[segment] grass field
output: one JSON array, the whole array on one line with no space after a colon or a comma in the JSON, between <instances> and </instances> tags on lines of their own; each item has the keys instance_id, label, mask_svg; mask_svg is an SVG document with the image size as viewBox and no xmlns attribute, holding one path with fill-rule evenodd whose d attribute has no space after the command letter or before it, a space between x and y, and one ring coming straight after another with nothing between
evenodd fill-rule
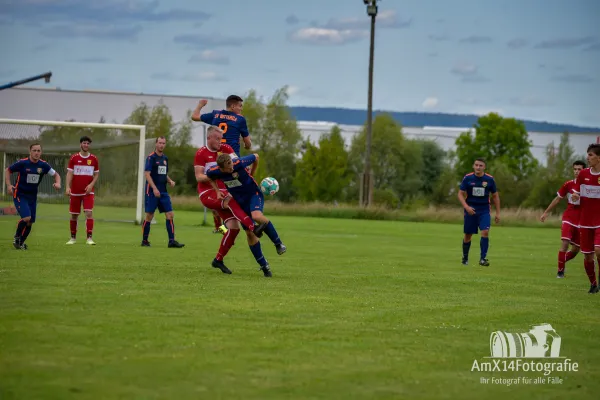
<instances>
[{"instance_id":1,"label":"grass field","mask_svg":"<svg viewBox=\"0 0 600 400\"><path fill-rule=\"evenodd\" d=\"M261 275L242 236L225 261L234 275L225 275L209 266L221 239L207 227L200 227L202 213L176 212L176 237L187 246L180 250L166 248L166 231L161 217L151 230L152 248L139 248L141 228L122 223L96 223L95 238L99 246L65 246L69 236L65 206L41 205L27 251L15 251L11 244L17 217L0 216L0 399L375 399L597 399L600 376L600 295L587 295L589 285L580 256L568 264L566 280L555 279L559 231L548 229L493 227L490 244L490 267L477 267L478 237L471 249L472 266L460 265L461 225L284 217L272 218L289 251L280 257L265 237L262 245L275 276L269 280ZM532 324L550 322L562 338L561 354L579 364L578 372L553 372L563 383L518 385L482 384L480 378L543 377L541 372L470 372L474 360L485 361L490 355L489 336L494 331L527 332ZM132 217L132 210L99 208L96 216L115 219Z\"/></svg>"}]
</instances>

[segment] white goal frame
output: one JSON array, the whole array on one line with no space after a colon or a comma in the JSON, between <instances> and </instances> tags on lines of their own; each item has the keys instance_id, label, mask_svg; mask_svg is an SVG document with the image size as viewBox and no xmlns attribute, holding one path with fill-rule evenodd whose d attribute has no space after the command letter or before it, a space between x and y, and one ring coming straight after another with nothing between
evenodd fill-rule
<instances>
[{"instance_id":1,"label":"white goal frame","mask_svg":"<svg viewBox=\"0 0 600 400\"><path fill-rule=\"evenodd\" d=\"M133 130L139 131L139 147L138 174L135 224L141 224L143 219L144 179L145 160L146 156L145 152L146 130L146 125L140 125L115 124L105 123L89 123L81 122L59 121L32 120L16 119L10 119L0 118L0 124L27 125L52 126L64 126L84 128L101 128L110 129ZM4 191L6 186L5 182L4 171L2 172L2 185ZM4 158L3 170L6 168L6 152Z\"/></svg>"}]
</instances>

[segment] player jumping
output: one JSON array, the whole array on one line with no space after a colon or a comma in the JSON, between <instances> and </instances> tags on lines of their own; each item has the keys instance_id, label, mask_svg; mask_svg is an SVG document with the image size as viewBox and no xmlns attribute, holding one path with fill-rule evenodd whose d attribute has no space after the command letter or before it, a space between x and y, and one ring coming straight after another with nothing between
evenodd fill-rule
<instances>
[{"instance_id":1,"label":"player jumping","mask_svg":"<svg viewBox=\"0 0 600 400\"><path fill-rule=\"evenodd\" d=\"M76 244L76 238L78 222L78 218L81 212L82 204L86 220L87 245L96 245L92 238L94 222L93 218L94 196L94 188L99 176L99 165L97 157L89 152L89 147L92 142L91 138L87 136L80 137L80 145L81 151L72 155L69 161L67 169L66 188L66 195L70 197L70 202L69 211L71 215L70 223L71 239L65 244L70 245Z\"/></svg>"},{"instance_id":2,"label":"player jumping","mask_svg":"<svg viewBox=\"0 0 600 400\"><path fill-rule=\"evenodd\" d=\"M591 144L587 150L587 161L589 168L582 170L576 178L575 186L572 190L573 193L572 200L576 202L580 200L580 211L579 228L581 251L584 255L584 264L585 270L591 284L589 293L592 294L599 292L598 281L595 274L594 253L600 265L600 144Z\"/></svg>"},{"instance_id":3,"label":"player jumping","mask_svg":"<svg viewBox=\"0 0 600 400\"><path fill-rule=\"evenodd\" d=\"M240 230L239 221L246 227L249 242L254 240L250 235L254 229L254 223L250 217L243 211L235 200L229 196L223 183L220 183L219 188L226 196L224 199L218 197L205 173L208 169L216 165L219 154L224 154L234 158L236 156L232 148L228 145L221 142L223 132L217 126L210 126L208 129L207 140L207 145L199 149L196 154L194 162L195 177L198 182L198 191L200 200L204 206L220 216L224 222L227 228L221 242L218 253L212 263L212 267L220 269L223 273L231 274L231 272L225 265L223 261L230 249L233 245Z\"/></svg>"},{"instance_id":4,"label":"player jumping","mask_svg":"<svg viewBox=\"0 0 600 400\"><path fill-rule=\"evenodd\" d=\"M287 249L281 240L275 228L268 218L263 215L264 198L262 193L256 182L247 170L249 166L258 160L258 155L254 154L233 160L229 156L222 154L217 159L217 165L209 169L206 174L211 179L211 183L216 192L218 197L224 197L223 193L219 190L215 181L220 180L227 186L228 191L247 214L251 215L253 220L261 224L264 231L274 244L279 255L285 253ZM262 254L260 243L257 239L255 244L250 246L250 248L256 260L259 264L265 276L271 277L271 272L267 261Z\"/></svg>"},{"instance_id":5,"label":"player jumping","mask_svg":"<svg viewBox=\"0 0 600 400\"><path fill-rule=\"evenodd\" d=\"M168 175L168 159L164 152L166 144L166 138L161 136L156 139L155 151L147 157L145 168L146 185L145 200L145 209L146 215L143 224L143 239L141 245L145 247L149 247L150 243L148 239L150 232L151 222L157 207L160 213L165 213L166 219L166 226L169 240L168 245L169 248L181 248L185 246L175 240L174 225L173 219L174 215L170 197L167 190L167 182L171 187L175 187L175 183Z\"/></svg>"},{"instance_id":6,"label":"player jumping","mask_svg":"<svg viewBox=\"0 0 600 400\"><path fill-rule=\"evenodd\" d=\"M30 154L28 158L21 159L10 166L5 170L5 176L8 194L12 194L14 204L21 218L18 223L13 243L15 249L27 250L28 248L25 242L32 229L32 225L36 219L36 212L38 187L44 176L47 174L54 177L53 187L59 191L61 187L61 179L59 174L45 161L41 160L42 148L40 144L36 143L30 146ZM18 173L17 180L14 186L11 183L11 173Z\"/></svg>"},{"instance_id":7,"label":"player jumping","mask_svg":"<svg viewBox=\"0 0 600 400\"><path fill-rule=\"evenodd\" d=\"M479 229L481 235L480 244L480 258L479 265L484 266L490 266L487 256L489 245L489 230L491 226L490 205L490 193L496 209L495 222L500 223L500 200L494 179L491 175L485 173L486 162L481 157L475 160L473 167L474 172L465 175L460 185L460 189L458 193L458 198L464 209L464 237L462 245L463 252L462 265L468 265L468 259L472 235L477 234Z\"/></svg>"},{"instance_id":8,"label":"player jumping","mask_svg":"<svg viewBox=\"0 0 600 400\"><path fill-rule=\"evenodd\" d=\"M218 126L223 132L222 143L227 144L233 148L235 154L239 157L241 156L240 149L240 137L243 141L246 149L251 149L251 141L245 118L241 115L243 108L243 99L236 95L229 95L226 100L226 110L214 110L209 113L201 114L201 110L207 105L208 101L204 99L199 102L191 117L192 120L198 122L200 121L213 126ZM221 232L224 234L226 230L225 226L221 225L221 219L217 213L213 211L213 216L215 224L215 232Z\"/></svg>"},{"instance_id":9,"label":"player jumping","mask_svg":"<svg viewBox=\"0 0 600 400\"><path fill-rule=\"evenodd\" d=\"M573 167L574 179L564 183L557 193L556 197L549 205L540 218L541 222L545 222L549 212L565 197L567 197L568 206L562 216L561 235L561 239L562 243L558 255L558 267L557 278L564 278L565 263L576 257L579 251L580 239L578 224L580 215L579 202L573 202L572 197L572 190L575 186L576 179L579 174L587 165L582 161L575 161L572 166ZM572 250L568 251L570 242Z\"/></svg>"}]
</instances>

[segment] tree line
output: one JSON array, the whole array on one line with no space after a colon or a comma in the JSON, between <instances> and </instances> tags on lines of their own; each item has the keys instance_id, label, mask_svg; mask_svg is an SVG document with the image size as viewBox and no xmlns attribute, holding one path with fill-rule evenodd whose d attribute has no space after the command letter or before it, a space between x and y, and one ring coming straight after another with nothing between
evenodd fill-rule
<instances>
[{"instance_id":1,"label":"tree line","mask_svg":"<svg viewBox=\"0 0 600 400\"><path fill-rule=\"evenodd\" d=\"M557 150L551 144L547 150L547 165L541 165L533 156L527 130L521 121L491 113L478 119L473 133L465 131L456 139L456 151L446 152L435 141L408 138L403 135L401 123L388 114L379 114L373 119L371 163L374 179L374 204L391 208L410 208L431 205L457 204L456 195L462 176L471 171L474 158L482 157L487 160L487 172L495 177L504 206L542 208L549 203L565 180L572 178L571 165L576 158L575 151L569 144L569 133L562 134ZM283 87L267 99L260 98L254 90L244 97L244 113L254 146L262 158L256 176L257 180L273 175L281 184L277 199L286 202L317 202L358 204L360 174L363 170L366 138L366 126L346 145L339 128L335 126L315 142L304 139L287 106L287 87ZM64 127L43 127L40 138L43 145L58 148L63 144L73 145L83 133L90 135L94 141L94 151L100 158L103 165L98 193L123 194L135 193L137 153L134 143L137 132L119 132L109 129L87 129ZM142 102L123 123L145 125L148 139L163 136L168 140L166 153L170 159L169 175L179 183L171 192L182 195L194 195L196 186L192 161L197 148L191 144L192 121L189 116L183 121L175 122L168 108L164 103L151 107ZM102 146L119 142L124 144L120 147Z\"/></svg>"}]
</instances>

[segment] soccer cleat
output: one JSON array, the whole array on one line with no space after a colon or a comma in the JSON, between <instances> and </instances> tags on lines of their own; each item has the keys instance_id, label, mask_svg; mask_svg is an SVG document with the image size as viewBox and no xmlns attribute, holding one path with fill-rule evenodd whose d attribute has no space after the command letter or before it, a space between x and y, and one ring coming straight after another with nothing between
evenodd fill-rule
<instances>
[{"instance_id":1,"label":"soccer cleat","mask_svg":"<svg viewBox=\"0 0 600 400\"><path fill-rule=\"evenodd\" d=\"M261 267L260 269L263 273L265 277L272 277L272 273L268 264L265 264L267 265Z\"/></svg>"},{"instance_id":2,"label":"soccer cleat","mask_svg":"<svg viewBox=\"0 0 600 400\"><path fill-rule=\"evenodd\" d=\"M96 245L96 244L91 237L87 239L86 242L87 245Z\"/></svg>"},{"instance_id":3,"label":"soccer cleat","mask_svg":"<svg viewBox=\"0 0 600 400\"><path fill-rule=\"evenodd\" d=\"M182 248L186 245L180 243L175 240L171 241L169 241L168 246L168 248Z\"/></svg>"},{"instance_id":4,"label":"soccer cleat","mask_svg":"<svg viewBox=\"0 0 600 400\"><path fill-rule=\"evenodd\" d=\"M557 276L555 277L560 278L564 278L565 276L564 271L558 271Z\"/></svg>"},{"instance_id":5,"label":"soccer cleat","mask_svg":"<svg viewBox=\"0 0 600 400\"><path fill-rule=\"evenodd\" d=\"M256 224L253 233L259 238L263 236L264 229L266 228L267 224L265 223L257 225Z\"/></svg>"},{"instance_id":6,"label":"soccer cleat","mask_svg":"<svg viewBox=\"0 0 600 400\"><path fill-rule=\"evenodd\" d=\"M276 248L278 255L282 255L283 254L286 252L287 248L282 242L280 245L276 246Z\"/></svg>"},{"instance_id":7,"label":"soccer cleat","mask_svg":"<svg viewBox=\"0 0 600 400\"><path fill-rule=\"evenodd\" d=\"M220 269L223 273L228 274L232 274L232 271L227 268L223 262L215 259L214 258L211 265L214 268Z\"/></svg>"},{"instance_id":8,"label":"soccer cleat","mask_svg":"<svg viewBox=\"0 0 600 400\"><path fill-rule=\"evenodd\" d=\"M218 230L220 229L216 229L212 231L213 234L222 233Z\"/></svg>"},{"instance_id":9,"label":"soccer cleat","mask_svg":"<svg viewBox=\"0 0 600 400\"><path fill-rule=\"evenodd\" d=\"M216 230L220 233L224 235L226 234L228 230L225 226L226 225L222 225Z\"/></svg>"},{"instance_id":10,"label":"soccer cleat","mask_svg":"<svg viewBox=\"0 0 600 400\"><path fill-rule=\"evenodd\" d=\"M27 244L24 243L20 245L20 249L23 250L28 250L28 248Z\"/></svg>"},{"instance_id":11,"label":"soccer cleat","mask_svg":"<svg viewBox=\"0 0 600 400\"><path fill-rule=\"evenodd\" d=\"M13 247L18 250L21 249L20 243L20 239L17 237L15 237L13 241Z\"/></svg>"},{"instance_id":12,"label":"soccer cleat","mask_svg":"<svg viewBox=\"0 0 600 400\"><path fill-rule=\"evenodd\" d=\"M467 266L468 264L468 259L464 257L463 256L461 263L463 265Z\"/></svg>"},{"instance_id":13,"label":"soccer cleat","mask_svg":"<svg viewBox=\"0 0 600 400\"><path fill-rule=\"evenodd\" d=\"M598 286L596 285L592 285L590 288L590 289L588 293L590 294L594 294L599 292L600 290Z\"/></svg>"},{"instance_id":14,"label":"soccer cleat","mask_svg":"<svg viewBox=\"0 0 600 400\"><path fill-rule=\"evenodd\" d=\"M66 244L68 245L72 245L76 244L76 240L75 238L71 238Z\"/></svg>"},{"instance_id":15,"label":"soccer cleat","mask_svg":"<svg viewBox=\"0 0 600 400\"><path fill-rule=\"evenodd\" d=\"M490 266L490 264L488 260L489 259L481 259L479 263L480 266Z\"/></svg>"},{"instance_id":16,"label":"soccer cleat","mask_svg":"<svg viewBox=\"0 0 600 400\"><path fill-rule=\"evenodd\" d=\"M148 240L144 240L141 242L141 246L144 247L151 247L150 242Z\"/></svg>"}]
</instances>

